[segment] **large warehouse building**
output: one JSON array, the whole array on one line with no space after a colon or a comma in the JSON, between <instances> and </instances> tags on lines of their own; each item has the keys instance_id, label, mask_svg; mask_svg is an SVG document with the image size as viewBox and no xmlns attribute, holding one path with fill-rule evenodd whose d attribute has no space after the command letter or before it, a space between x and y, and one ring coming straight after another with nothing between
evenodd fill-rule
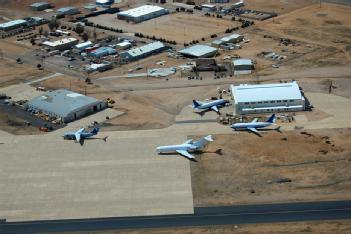
<instances>
[{"instance_id":1,"label":"large warehouse building","mask_svg":"<svg viewBox=\"0 0 351 234\"><path fill-rule=\"evenodd\" d=\"M121 53L120 56L123 60L131 61L136 60L155 54L159 53L163 51L168 48L161 42L157 41L140 47L129 49L131 50L126 51Z\"/></svg>"},{"instance_id":2,"label":"large warehouse building","mask_svg":"<svg viewBox=\"0 0 351 234\"><path fill-rule=\"evenodd\" d=\"M46 2L38 2L31 4L30 7L32 10L37 11L41 11L52 8L52 5L50 3Z\"/></svg>"},{"instance_id":3,"label":"large warehouse building","mask_svg":"<svg viewBox=\"0 0 351 234\"><path fill-rule=\"evenodd\" d=\"M22 19L17 19L19 20L15 20L7 22L0 24L0 30L7 31L15 29L26 26L27 25L27 21Z\"/></svg>"},{"instance_id":4,"label":"large warehouse building","mask_svg":"<svg viewBox=\"0 0 351 234\"><path fill-rule=\"evenodd\" d=\"M218 49L210 46L204 45L193 45L195 46L191 46L179 51L179 53L183 55L184 56L194 58L206 58L214 56L218 51Z\"/></svg>"},{"instance_id":5,"label":"large warehouse building","mask_svg":"<svg viewBox=\"0 0 351 234\"><path fill-rule=\"evenodd\" d=\"M50 41L46 41L42 43L43 45L51 50L65 50L69 49L78 44L78 40L75 38L63 38L63 39L56 41L52 42Z\"/></svg>"},{"instance_id":6,"label":"large warehouse building","mask_svg":"<svg viewBox=\"0 0 351 234\"><path fill-rule=\"evenodd\" d=\"M241 85L237 86L231 85L231 89L234 101L234 108L235 114L244 114L265 113L276 112L299 111L303 111L305 108L305 99L300 90L298 85L295 81L290 83L267 84L253 85Z\"/></svg>"},{"instance_id":7,"label":"large warehouse building","mask_svg":"<svg viewBox=\"0 0 351 234\"><path fill-rule=\"evenodd\" d=\"M27 110L32 112L35 111L39 111L44 113L50 116L50 117L61 118L62 122L67 123L106 108L106 103L100 100L67 90L63 89L52 91L47 92L43 95L34 98L27 103Z\"/></svg>"},{"instance_id":8,"label":"large warehouse building","mask_svg":"<svg viewBox=\"0 0 351 234\"><path fill-rule=\"evenodd\" d=\"M117 18L120 19L137 23L144 21L161 16L169 13L167 9L157 6L149 5L145 5L139 7L117 13Z\"/></svg>"}]
</instances>

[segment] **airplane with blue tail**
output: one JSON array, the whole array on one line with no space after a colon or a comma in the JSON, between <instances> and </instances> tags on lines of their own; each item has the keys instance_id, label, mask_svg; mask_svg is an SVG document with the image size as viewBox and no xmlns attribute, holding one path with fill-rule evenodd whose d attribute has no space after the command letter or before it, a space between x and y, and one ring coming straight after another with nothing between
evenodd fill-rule
<instances>
[{"instance_id":1,"label":"airplane with blue tail","mask_svg":"<svg viewBox=\"0 0 351 234\"><path fill-rule=\"evenodd\" d=\"M79 143L82 145L84 144L84 140L90 138L91 138L96 135L97 135L100 129L98 127L94 127L91 131L85 131L85 128L82 128L75 132L68 132L64 133L63 138L66 140L73 140L77 143ZM101 138L106 142L107 138L108 137Z\"/></svg>"},{"instance_id":2,"label":"airplane with blue tail","mask_svg":"<svg viewBox=\"0 0 351 234\"><path fill-rule=\"evenodd\" d=\"M193 100L193 104L192 107L197 110L204 111L214 111L218 114L220 114L219 109L227 105L228 102L229 104L229 101L224 99L219 99L217 100L216 100L208 102L202 102L195 100Z\"/></svg>"},{"instance_id":3,"label":"airplane with blue tail","mask_svg":"<svg viewBox=\"0 0 351 234\"><path fill-rule=\"evenodd\" d=\"M230 126L232 129L237 130L246 130L251 132L261 137L262 136L257 129L265 128L270 126L275 125L276 119L275 113L274 115L273 113L265 122L257 122L258 119L256 118L252 121L248 123L235 123ZM272 129L280 132L280 126L274 129Z\"/></svg>"}]
</instances>

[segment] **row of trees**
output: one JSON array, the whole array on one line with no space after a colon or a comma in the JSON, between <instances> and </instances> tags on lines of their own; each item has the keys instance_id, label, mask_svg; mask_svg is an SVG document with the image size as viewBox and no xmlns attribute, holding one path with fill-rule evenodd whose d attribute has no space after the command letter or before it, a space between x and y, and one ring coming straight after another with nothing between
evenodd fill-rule
<instances>
[{"instance_id":1,"label":"row of trees","mask_svg":"<svg viewBox=\"0 0 351 234\"><path fill-rule=\"evenodd\" d=\"M152 36L144 35L141 33L135 33L134 36L137 37L142 38L146 38L148 39L160 41L166 43L175 45L177 44L176 41L172 40L174 41L170 40L167 40L163 38L159 38L155 36Z\"/></svg>"}]
</instances>

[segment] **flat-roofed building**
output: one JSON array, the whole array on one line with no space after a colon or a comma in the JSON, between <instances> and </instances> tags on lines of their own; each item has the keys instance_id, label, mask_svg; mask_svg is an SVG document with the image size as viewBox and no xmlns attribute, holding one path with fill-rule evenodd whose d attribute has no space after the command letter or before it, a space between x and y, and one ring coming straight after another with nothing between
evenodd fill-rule
<instances>
[{"instance_id":1,"label":"flat-roofed building","mask_svg":"<svg viewBox=\"0 0 351 234\"><path fill-rule=\"evenodd\" d=\"M250 59L236 59L232 61L233 68L234 74L234 75L251 74L253 69L255 69L253 61Z\"/></svg>"},{"instance_id":2,"label":"flat-roofed building","mask_svg":"<svg viewBox=\"0 0 351 234\"><path fill-rule=\"evenodd\" d=\"M234 114L246 114L279 112L298 111L303 111L305 108L305 99L299 88L298 84L294 80L294 82L288 83L266 84L252 85L242 84L238 86L231 85L231 90L234 101Z\"/></svg>"},{"instance_id":3,"label":"flat-roofed building","mask_svg":"<svg viewBox=\"0 0 351 234\"><path fill-rule=\"evenodd\" d=\"M169 13L168 10L162 7L150 5L146 5L117 13L117 18L120 19L128 21L133 21L131 22L138 23L144 21L161 16Z\"/></svg>"},{"instance_id":4,"label":"flat-roofed building","mask_svg":"<svg viewBox=\"0 0 351 234\"><path fill-rule=\"evenodd\" d=\"M26 26L27 26L27 21L22 19L17 19L19 20L14 20L10 21L0 24L0 30L7 31L20 28Z\"/></svg>"},{"instance_id":5,"label":"flat-roofed building","mask_svg":"<svg viewBox=\"0 0 351 234\"><path fill-rule=\"evenodd\" d=\"M71 48L77 44L78 44L78 40L75 38L63 38L63 39L52 42L50 41L46 41L42 43L43 45L51 50L66 50Z\"/></svg>"},{"instance_id":6,"label":"flat-roofed building","mask_svg":"<svg viewBox=\"0 0 351 234\"><path fill-rule=\"evenodd\" d=\"M191 46L179 51L179 53L183 55L183 56L195 58L205 58L214 56L218 51L218 49L210 46L204 45L193 45L195 46Z\"/></svg>"},{"instance_id":7,"label":"flat-roofed building","mask_svg":"<svg viewBox=\"0 0 351 234\"><path fill-rule=\"evenodd\" d=\"M117 43L115 46L116 49L121 49L121 50L130 48L131 46L132 48L132 43L128 41L122 41L124 42Z\"/></svg>"},{"instance_id":8,"label":"flat-roofed building","mask_svg":"<svg viewBox=\"0 0 351 234\"><path fill-rule=\"evenodd\" d=\"M38 2L34 3L30 5L30 9L36 11L41 11L52 8L53 7L51 3L45 2Z\"/></svg>"},{"instance_id":9,"label":"flat-roofed building","mask_svg":"<svg viewBox=\"0 0 351 234\"><path fill-rule=\"evenodd\" d=\"M221 4L228 3L231 1L229 0L209 0L210 3L215 4L219 4L217 3Z\"/></svg>"},{"instance_id":10,"label":"flat-roofed building","mask_svg":"<svg viewBox=\"0 0 351 234\"><path fill-rule=\"evenodd\" d=\"M28 111L33 112L41 112L46 114L51 117L57 118L61 118L62 122L67 123L83 117L90 114L94 113L106 108L106 102L100 100L67 90L63 89L52 91L47 92L40 96L34 98L29 101L26 105Z\"/></svg>"},{"instance_id":11,"label":"flat-roofed building","mask_svg":"<svg viewBox=\"0 0 351 234\"><path fill-rule=\"evenodd\" d=\"M69 7L65 7L57 9L57 13L60 15L72 15L80 13L79 9L75 7L67 6Z\"/></svg>"},{"instance_id":12,"label":"flat-roofed building","mask_svg":"<svg viewBox=\"0 0 351 234\"><path fill-rule=\"evenodd\" d=\"M116 50L110 47L102 47L98 48L88 53L88 56L99 58L110 55L116 54L117 52Z\"/></svg>"},{"instance_id":13,"label":"flat-roofed building","mask_svg":"<svg viewBox=\"0 0 351 234\"><path fill-rule=\"evenodd\" d=\"M239 34L233 34L226 36L222 38L212 41L211 45L218 48L219 47L226 44L232 43L237 43L241 42L244 38L244 36Z\"/></svg>"},{"instance_id":14,"label":"flat-roofed building","mask_svg":"<svg viewBox=\"0 0 351 234\"><path fill-rule=\"evenodd\" d=\"M147 57L148 56L159 53L163 51L168 48L161 42L157 41L140 47L130 49L130 50L122 52L120 55L120 57L124 60L131 61L136 60Z\"/></svg>"},{"instance_id":15,"label":"flat-roofed building","mask_svg":"<svg viewBox=\"0 0 351 234\"><path fill-rule=\"evenodd\" d=\"M217 9L215 5L209 4L205 4L201 5L201 10L207 12L213 12L217 10L215 9Z\"/></svg>"},{"instance_id":16,"label":"flat-roofed building","mask_svg":"<svg viewBox=\"0 0 351 234\"><path fill-rule=\"evenodd\" d=\"M96 0L95 3L97 6L107 7L111 6L114 2L114 0Z\"/></svg>"},{"instance_id":17,"label":"flat-roofed building","mask_svg":"<svg viewBox=\"0 0 351 234\"><path fill-rule=\"evenodd\" d=\"M92 46L94 44L90 41L85 41L87 42L83 42L78 44L74 46L74 48L80 51L82 51Z\"/></svg>"}]
</instances>

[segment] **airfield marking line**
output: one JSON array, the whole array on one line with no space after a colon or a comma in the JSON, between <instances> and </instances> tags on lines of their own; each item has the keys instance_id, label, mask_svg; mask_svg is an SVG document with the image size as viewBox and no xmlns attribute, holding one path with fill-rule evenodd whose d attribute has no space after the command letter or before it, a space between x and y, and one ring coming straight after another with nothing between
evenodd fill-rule
<instances>
[{"instance_id":1,"label":"airfield marking line","mask_svg":"<svg viewBox=\"0 0 351 234\"><path fill-rule=\"evenodd\" d=\"M57 72L55 73L50 75L34 80L25 82L25 84L29 84L28 85L39 82L53 78L59 76L64 75L61 73Z\"/></svg>"}]
</instances>

